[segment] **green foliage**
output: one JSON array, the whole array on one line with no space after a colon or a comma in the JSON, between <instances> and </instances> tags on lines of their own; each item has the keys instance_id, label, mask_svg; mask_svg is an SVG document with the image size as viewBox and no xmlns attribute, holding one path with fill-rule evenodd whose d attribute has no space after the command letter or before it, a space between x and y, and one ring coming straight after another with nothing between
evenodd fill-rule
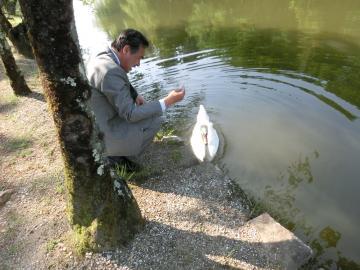
<instances>
[{"instance_id":1,"label":"green foliage","mask_svg":"<svg viewBox=\"0 0 360 270\"><path fill-rule=\"evenodd\" d=\"M95 4L95 0L81 0L81 2L85 5L94 5Z\"/></svg>"}]
</instances>

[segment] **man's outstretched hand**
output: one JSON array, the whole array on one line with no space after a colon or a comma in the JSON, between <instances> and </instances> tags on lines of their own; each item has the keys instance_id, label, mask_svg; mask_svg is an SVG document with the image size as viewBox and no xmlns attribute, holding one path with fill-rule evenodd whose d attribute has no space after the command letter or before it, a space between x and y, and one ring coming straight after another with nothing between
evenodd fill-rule
<instances>
[{"instance_id":1,"label":"man's outstretched hand","mask_svg":"<svg viewBox=\"0 0 360 270\"><path fill-rule=\"evenodd\" d=\"M140 95L138 95L135 102L137 103L135 104L139 106L144 104L145 102L144 98Z\"/></svg>"},{"instance_id":2,"label":"man's outstretched hand","mask_svg":"<svg viewBox=\"0 0 360 270\"><path fill-rule=\"evenodd\" d=\"M164 100L166 107L168 107L175 103L180 101L184 98L185 94L185 89L183 88L178 88L180 89L176 89L170 92L166 98Z\"/></svg>"}]
</instances>

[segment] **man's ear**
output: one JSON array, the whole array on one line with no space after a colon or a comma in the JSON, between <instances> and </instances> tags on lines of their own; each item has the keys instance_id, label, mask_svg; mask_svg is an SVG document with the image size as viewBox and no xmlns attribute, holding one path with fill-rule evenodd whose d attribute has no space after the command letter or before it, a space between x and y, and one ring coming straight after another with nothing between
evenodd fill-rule
<instances>
[{"instance_id":1,"label":"man's ear","mask_svg":"<svg viewBox=\"0 0 360 270\"><path fill-rule=\"evenodd\" d=\"M123 48L123 53L126 54L130 53L131 50L129 49L131 49L129 45L125 45Z\"/></svg>"}]
</instances>

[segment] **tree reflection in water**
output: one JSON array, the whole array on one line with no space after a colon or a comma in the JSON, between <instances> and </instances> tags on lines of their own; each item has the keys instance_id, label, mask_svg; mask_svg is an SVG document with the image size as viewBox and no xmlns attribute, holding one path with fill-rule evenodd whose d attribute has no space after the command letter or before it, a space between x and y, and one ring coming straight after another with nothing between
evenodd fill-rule
<instances>
[{"instance_id":1,"label":"tree reflection in water","mask_svg":"<svg viewBox=\"0 0 360 270\"><path fill-rule=\"evenodd\" d=\"M94 5L98 22L112 39L124 28L131 27L141 30L151 39L155 48L153 55L159 59L164 59L191 52L213 49L212 56L219 58L227 65L240 68L257 69L264 73L271 73L309 82L324 89L329 95L324 95L310 89L295 87L319 100L338 112L352 123L358 121L357 111L360 107L359 81L360 68L360 0L330 1L292 0L262 1L264 0L184 1L160 0L103 0ZM340 232L328 225L314 229L306 220L296 204L296 190L314 182L310 163L320 155L316 151L308 156L300 157L278 176L277 186L266 186L262 201L255 206L255 212L265 209L271 212L282 223L292 230L299 231L307 238L317 255L307 267L320 266L329 269L360 269L356 263L348 259L339 250ZM173 112L179 116L193 115L188 111L191 104L198 105L202 98L201 92L185 107L179 107ZM156 82L150 88L149 96L154 97L161 96L164 86ZM178 65L177 60L158 63L163 69ZM195 61L197 56L184 61Z\"/></svg>"}]
</instances>

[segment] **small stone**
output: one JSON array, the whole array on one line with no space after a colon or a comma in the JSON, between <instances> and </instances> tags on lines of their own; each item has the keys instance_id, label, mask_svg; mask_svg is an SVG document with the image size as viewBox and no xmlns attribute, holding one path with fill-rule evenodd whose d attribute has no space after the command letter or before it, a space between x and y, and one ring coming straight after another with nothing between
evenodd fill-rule
<instances>
[{"instance_id":1,"label":"small stone","mask_svg":"<svg viewBox=\"0 0 360 270\"><path fill-rule=\"evenodd\" d=\"M6 189L8 190L1 191L0 194L0 206L4 205L11 197L11 196L14 192L14 190L10 189Z\"/></svg>"},{"instance_id":2,"label":"small stone","mask_svg":"<svg viewBox=\"0 0 360 270\"><path fill-rule=\"evenodd\" d=\"M90 258L92 256L92 252L87 252L85 255L85 257Z\"/></svg>"}]
</instances>

